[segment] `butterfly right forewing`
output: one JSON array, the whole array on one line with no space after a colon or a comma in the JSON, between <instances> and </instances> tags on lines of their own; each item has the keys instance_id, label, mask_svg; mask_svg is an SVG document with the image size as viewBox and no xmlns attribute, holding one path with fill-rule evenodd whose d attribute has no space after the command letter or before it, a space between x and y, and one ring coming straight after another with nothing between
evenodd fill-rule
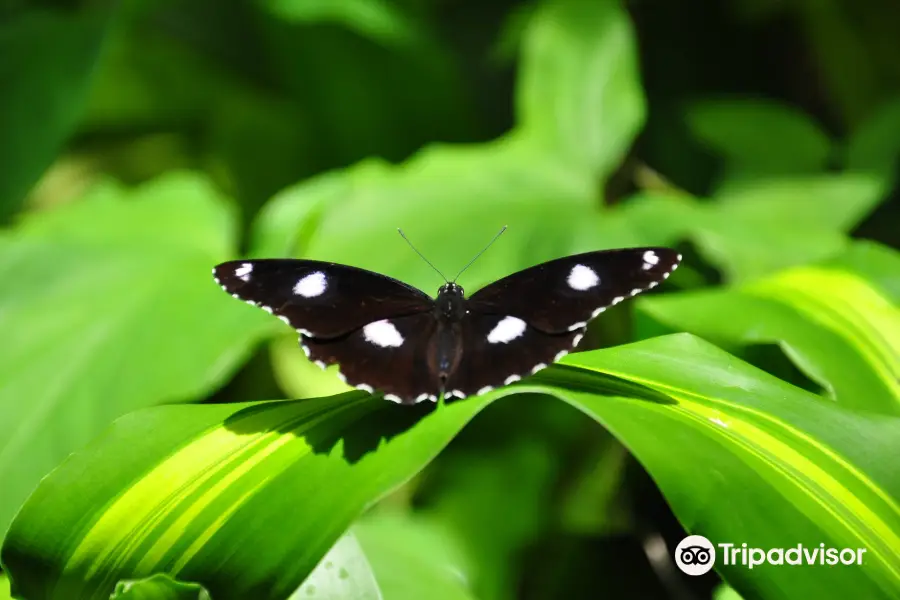
<instances>
[{"instance_id":1,"label":"butterfly right forewing","mask_svg":"<svg viewBox=\"0 0 900 600\"><path fill-rule=\"evenodd\" d=\"M609 307L654 287L668 277L680 263L681 256L673 249L658 247L644 247L590 252L557 259L522 270L497 281L475 292L469 300L469 308L474 312L493 315L513 315L525 321L531 326L547 333L563 333L584 327L590 320Z\"/></svg>"}]
</instances>

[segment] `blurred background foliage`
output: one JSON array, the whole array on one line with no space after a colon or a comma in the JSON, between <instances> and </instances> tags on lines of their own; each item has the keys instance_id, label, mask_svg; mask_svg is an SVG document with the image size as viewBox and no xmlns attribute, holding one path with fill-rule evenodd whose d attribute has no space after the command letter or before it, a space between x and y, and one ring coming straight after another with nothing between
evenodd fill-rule
<instances>
[{"instance_id":1,"label":"blurred background foliage","mask_svg":"<svg viewBox=\"0 0 900 600\"><path fill-rule=\"evenodd\" d=\"M6 0L0 6L0 218L7 226L0 238L0 345L0 465L0 531L44 474L120 415L135 408L171 401L221 402L320 395L344 389L334 377L308 368L292 336L267 318L220 299L207 274L213 263L240 255L314 257L374 268L430 291L440 283L394 233L401 225L432 261L448 272L461 265L504 223L511 230L466 276L470 290L496 276L569 252L641 244L678 245L688 259L669 284L684 290L752 282L790 266L832 262L868 275L895 304L900 298L900 210L896 183L900 138L900 10L889 0L629 0L491 0L148 0L47 2ZM678 540L684 533L650 478L616 440L560 402L536 397L524 410L512 402L491 405L424 473L381 503L401 515L398 523L370 523L357 534L362 547L400 560L441 547L447 564L467 563L477 598L594 598L600 581L607 597L729 597L713 578L685 581L654 557L653 539ZM588 342L603 347L682 328L703 335L707 322L674 303L659 303L641 316L620 307L601 317ZM774 343L735 333L720 342L731 352L801 387L821 392L823 382L796 368ZM709 308L724 319L743 306ZM400 543L376 532L388 526Z\"/></svg>"}]
</instances>

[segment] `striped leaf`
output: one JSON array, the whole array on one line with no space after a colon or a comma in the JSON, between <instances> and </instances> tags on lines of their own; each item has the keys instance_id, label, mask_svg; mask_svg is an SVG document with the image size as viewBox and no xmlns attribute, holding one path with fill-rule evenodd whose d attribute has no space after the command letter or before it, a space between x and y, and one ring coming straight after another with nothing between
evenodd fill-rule
<instances>
[{"instance_id":1,"label":"striped leaf","mask_svg":"<svg viewBox=\"0 0 900 600\"><path fill-rule=\"evenodd\" d=\"M286 598L301 585L326 552L364 509L417 473L489 402L510 394L527 411L529 392L548 393L568 402L612 431L645 466L686 528L715 542L766 548L804 546L866 549L862 566L813 566L753 569L718 562L719 573L744 597L892 597L900 592L900 476L882 457L900 455L900 420L892 416L857 413L789 385L690 335L680 334L611 349L575 354L527 382L488 395L440 407L401 407L355 392L310 400L224 405L173 406L145 409L126 416L87 449L76 454L45 479L17 516L0 554L17 593L29 598L107 598L117 582L163 572L180 580L201 583L216 600L235 598Z\"/></svg>"}]
</instances>

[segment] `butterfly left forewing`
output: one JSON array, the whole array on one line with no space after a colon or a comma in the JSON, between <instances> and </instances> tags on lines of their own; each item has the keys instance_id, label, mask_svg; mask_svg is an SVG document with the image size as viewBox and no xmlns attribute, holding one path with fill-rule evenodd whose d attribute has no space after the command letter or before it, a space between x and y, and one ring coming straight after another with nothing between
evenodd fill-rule
<instances>
[{"instance_id":1,"label":"butterfly left forewing","mask_svg":"<svg viewBox=\"0 0 900 600\"><path fill-rule=\"evenodd\" d=\"M497 315L511 315L526 321L528 325L546 333L562 333L581 329L594 317L609 307L654 287L668 277L678 266L682 256L672 249L656 247L646 247L590 252L550 261L513 274L487 286L473 294L469 301L470 310L484 314Z\"/></svg>"},{"instance_id":2,"label":"butterfly left forewing","mask_svg":"<svg viewBox=\"0 0 900 600\"><path fill-rule=\"evenodd\" d=\"M325 262L295 259L259 259L231 261L216 266L213 272L216 281L231 295L277 316L304 335L326 339L340 336L382 319L426 312L432 308L433 300L422 292L397 280L369 271L349 266Z\"/></svg>"}]
</instances>

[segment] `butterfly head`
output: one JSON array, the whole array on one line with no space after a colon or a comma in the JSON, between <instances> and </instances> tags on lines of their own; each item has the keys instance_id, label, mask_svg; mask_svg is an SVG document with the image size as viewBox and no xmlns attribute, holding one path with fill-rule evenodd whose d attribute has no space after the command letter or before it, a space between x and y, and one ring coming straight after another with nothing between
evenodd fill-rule
<instances>
[{"instance_id":1,"label":"butterfly head","mask_svg":"<svg viewBox=\"0 0 900 600\"><path fill-rule=\"evenodd\" d=\"M454 282L448 282L440 287L438 293L438 297L436 301L436 307L439 315L446 319L452 320L461 318L465 311L464 289Z\"/></svg>"},{"instance_id":2,"label":"butterfly head","mask_svg":"<svg viewBox=\"0 0 900 600\"><path fill-rule=\"evenodd\" d=\"M454 282L448 282L440 287L438 291L439 296L453 296L464 297L464 289L459 285Z\"/></svg>"}]
</instances>

